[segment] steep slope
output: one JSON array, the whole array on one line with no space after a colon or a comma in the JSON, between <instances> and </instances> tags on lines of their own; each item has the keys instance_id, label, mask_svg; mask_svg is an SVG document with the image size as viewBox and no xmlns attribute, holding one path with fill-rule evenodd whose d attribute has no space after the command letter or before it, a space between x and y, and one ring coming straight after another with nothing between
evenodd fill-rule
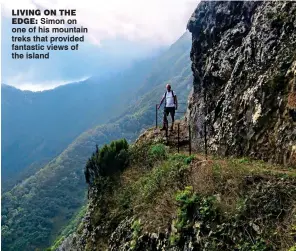
<instances>
[{"instance_id":1,"label":"steep slope","mask_svg":"<svg viewBox=\"0 0 296 251\"><path fill-rule=\"evenodd\" d=\"M286 164L295 165L295 150L296 138L295 123L296 35L296 3L292 1L282 2L272 1L220 2L203 1L193 14L188 24L188 29L192 32L193 44L191 52L192 66L194 77L194 91L189 101L188 121L193 126L193 137L196 147L199 148L204 145L204 118L206 118L208 145L210 152L226 155L248 156L269 161Z\"/></svg>"},{"instance_id":2,"label":"steep slope","mask_svg":"<svg viewBox=\"0 0 296 251\"><path fill-rule=\"evenodd\" d=\"M210 157L207 162L201 155L176 154L176 148L171 145L167 146L163 144L163 135L153 128L146 132L122 154L121 148L111 146L120 145L120 141L113 142L109 147L100 150L109 149L112 160L124 156L129 161L111 161L101 156L107 156L100 152L94 154L90 159L93 165L89 166L91 175L89 185L89 199L85 215L76 231L66 238L61 237L50 250L54 251L95 251L106 250L123 251L127 250L144 251L190 251L201 250L216 251L220 250L267 251L289 250L294 245L295 231L296 172L290 171L282 167L261 162L252 161L246 158L241 159ZM108 175L100 174L106 162L113 172Z\"/></svg>"},{"instance_id":3,"label":"steep slope","mask_svg":"<svg viewBox=\"0 0 296 251\"><path fill-rule=\"evenodd\" d=\"M106 123L109 118L119 115L124 110L124 106L141 86L143 79L150 71L151 66L156 58L151 58L136 63L136 64L127 68L126 71L106 77L94 77L84 81L63 86L48 91L40 92L21 91L12 87L6 85L2 85L2 109L2 180L3 188L7 189L15 184L16 180L21 178L17 175L33 163L42 162L57 156L77 137L84 131L93 127L100 123Z\"/></svg>"},{"instance_id":4,"label":"steep slope","mask_svg":"<svg viewBox=\"0 0 296 251\"><path fill-rule=\"evenodd\" d=\"M174 70L163 82L156 82L152 79L151 82L140 81L145 85L152 86L134 100L132 105L126 109L122 116L112 120L109 124L98 126L83 133L56 158L34 175L25 180L20 184L3 195L2 202L3 218L2 245L5 250L31 250L38 247L43 248L49 246L76 211L84 204L86 188L83 171L88 158L94 149L96 144L100 146L113 140L119 138L124 137L130 141L134 140L142 130L154 124L155 112L155 105L160 99L165 89L165 81L171 81L174 89L179 97L180 102L185 102L189 93L192 81L192 77L190 71L186 78L183 74L184 69L190 69L190 62L189 53L191 44L188 36L185 36L164 54L165 58L170 53L181 56L188 51L188 56L184 63L178 70ZM175 51L178 47L178 43L182 44L182 50L176 53ZM147 76L155 75L152 69ZM175 63L165 63L168 68ZM187 48L183 46L187 40ZM162 56L156 60L163 60Z\"/></svg>"}]
</instances>

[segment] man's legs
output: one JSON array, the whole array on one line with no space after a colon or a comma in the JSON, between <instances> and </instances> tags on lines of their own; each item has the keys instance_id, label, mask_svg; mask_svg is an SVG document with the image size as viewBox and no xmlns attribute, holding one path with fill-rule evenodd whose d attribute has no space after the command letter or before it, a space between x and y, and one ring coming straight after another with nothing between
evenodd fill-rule
<instances>
[{"instance_id":1,"label":"man's legs","mask_svg":"<svg viewBox=\"0 0 296 251\"><path fill-rule=\"evenodd\" d=\"M174 122L175 112L175 108L173 107L169 109L172 109L170 111L172 122L172 124L170 130L173 131L174 127Z\"/></svg>"},{"instance_id":2,"label":"man's legs","mask_svg":"<svg viewBox=\"0 0 296 251\"><path fill-rule=\"evenodd\" d=\"M167 117L169 113L168 109L165 107L164 110L163 122L163 126L161 130L166 130L168 127L168 121Z\"/></svg>"}]
</instances>

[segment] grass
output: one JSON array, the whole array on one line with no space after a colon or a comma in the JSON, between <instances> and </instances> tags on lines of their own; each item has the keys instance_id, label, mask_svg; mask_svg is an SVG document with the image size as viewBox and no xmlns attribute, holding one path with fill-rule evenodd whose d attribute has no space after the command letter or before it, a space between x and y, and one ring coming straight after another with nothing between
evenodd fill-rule
<instances>
[{"instance_id":1,"label":"grass","mask_svg":"<svg viewBox=\"0 0 296 251\"><path fill-rule=\"evenodd\" d=\"M172 202L174 194L178 188L182 187L186 182L185 174L188 170L189 166L186 161L187 156L175 155L169 155L167 160L162 161L159 165L155 166L151 171L143 171L136 167L135 167L125 171L122 177L122 186L125 188L117 193L117 205L123 208L127 206L127 204L132 207L133 213L140 216L143 223L143 229L147 231L153 231L166 228L175 208Z\"/></svg>"},{"instance_id":2,"label":"grass","mask_svg":"<svg viewBox=\"0 0 296 251\"><path fill-rule=\"evenodd\" d=\"M203 235L201 245L209 245L214 250L238 248L240 250L266 250L270 245L281 250L286 250L294 245L292 234L295 225L296 199L296 183L295 178L296 170L284 168L280 166L252 160L248 158L209 158L205 160L202 155L175 154L173 149L159 143L145 141L145 143L131 147L130 154L132 160L129 167L123 172L116 183L109 184L107 188L99 189L98 200L92 216L97 218L96 222L104 222L110 226L110 233L125 217L133 217L137 219L131 227L132 237L130 245L132 249L136 247L138 237L145 232L156 233L163 232L174 226L170 239L172 245L180 244L185 232L196 231L198 227ZM232 237L240 239L237 246L233 246ZM102 205L108 209L102 215ZM213 237L207 226L211 226ZM200 224L195 221L199 217ZM222 236L222 232L229 237ZM103 236L98 242L104 240ZM193 215L198 211L199 215ZM257 227L260 231L256 232Z\"/></svg>"}]
</instances>

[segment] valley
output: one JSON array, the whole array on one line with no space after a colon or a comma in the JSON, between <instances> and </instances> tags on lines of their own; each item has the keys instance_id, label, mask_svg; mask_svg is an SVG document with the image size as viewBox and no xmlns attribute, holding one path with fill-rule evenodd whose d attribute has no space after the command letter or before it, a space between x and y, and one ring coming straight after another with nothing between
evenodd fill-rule
<instances>
[{"instance_id":1,"label":"valley","mask_svg":"<svg viewBox=\"0 0 296 251\"><path fill-rule=\"evenodd\" d=\"M34 248L45 248L50 245L75 214L86 201L87 186L84 181L83 169L88 157L92 152L96 144L101 145L123 136L130 142L136 139L139 133L155 123L155 105L160 99L165 87L165 81L171 81L172 85L178 94L180 102L186 102L190 89L190 84L192 80L190 69L190 60L188 56L190 51L190 37L188 33L182 36L173 46L151 62L145 62L136 65L136 75L132 70L119 75L116 84L124 83L120 80L126 76L130 83L124 87L125 96L120 88L105 96L100 92L97 102L100 96L108 97L108 95L112 95L111 101L114 100L114 94L119 93L118 99L126 107L118 108L114 114L106 104L98 107L103 110L89 109L87 115L95 124L97 119L103 119L98 115L94 115L107 109L108 113L104 116L109 118L106 122L93 127L81 134L59 154L34 174L3 194L2 202L3 222L3 246L8 250L30 250ZM161 61L163 72L160 76L158 66ZM72 88L85 88L85 85L72 85ZM81 103L76 102L77 108L82 109ZM63 118L61 113L61 118L69 123L69 117ZM81 98L81 92L78 92L76 98ZM72 127L63 125L61 128L67 129ZM137 93L136 98L132 97L132 93ZM67 90L66 86L58 89ZM179 70L171 70L171 66ZM82 119L78 119L82 123L86 123ZM13 208L21 209L13 212ZM109 116L112 112L114 117ZM89 84L88 88L94 85ZM130 98L130 103L126 101Z\"/></svg>"}]
</instances>

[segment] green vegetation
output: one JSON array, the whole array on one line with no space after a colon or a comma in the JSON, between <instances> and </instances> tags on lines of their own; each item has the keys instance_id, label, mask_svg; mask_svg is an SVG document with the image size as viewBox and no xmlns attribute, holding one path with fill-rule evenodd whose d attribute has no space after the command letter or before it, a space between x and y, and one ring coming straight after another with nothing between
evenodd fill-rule
<instances>
[{"instance_id":1,"label":"green vegetation","mask_svg":"<svg viewBox=\"0 0 296 251\"><path fill-rule=\"evenodd\" d=\"M162 144L155 144L157 145L152 145L150 149L149 154L152 158L159 159L165 159L166 157L166 147Z\"/></svg>"},{"instance_id":2,"label":"green vegetation","mask_svg":"<svg viewBox=\"0 0 296 251\"><path fill-rule=\"evenodd\" d=\"M198 156L174 153L174 149L166 146L154 139L154 141L145 140L129 147L128 153L129 164L113 181L106 177L98 180L94 211L91 216L94 226L101 225L108 226L108 232L96 240L97 244L106 242L117 226L127 217L131 217L135 219L130 227L132 237L127 245L133 250L138 250L141 240L140 235L146 232L153 233L166 231L168 224L172 226L169 238L169 245L183 247L188 239L192 240L193 247L203 250L241 250L245 251L284 250L293 249L295 232L295 219L294 215L296 196L296 184L294 171L283 171L280 166L275 166L262 162L254 161L246 158L236 159L224 159L218 158L208 161L201 161ZM285 178L281 177L282 172L285 172ZM94 244L88 243L90 249Z\"/></svg>"},{"instance_id":3,"label":"green vegetation","mask_svg":"<svg viewBox=\"0 0 296 251\"><path fill-rule=\"evenodd\" d=\"M176 201L178 202L177 219L174 223L177 232L171 234L170 239L172 245L184 245L184 241L188 238L188 233L191 233L196 239L196 248L206 248L209 250L219 250L223 249L230 250L234 249L241 250L251 250L256 251L273 250L277 250L270 245L268 241L264 239L260 236L259 227L254 223L245 222L244 215L247 213L246 208L242 207L237 210L237 214L226 217L218 208L219 203L214 196L208 196L200 197L198 194L194 193L192 187L186 187L185 190L179 192L176 196ZM253 218L254 221L257 218Z\"/></svg>"},{"instance_id":4,"label":"green vegetation","mask_svg":"<svg viewBox=\"0 0 296 251\"><path fill-rule=\"evenodd\" d=\"M91 217L91 221L95 225L107 223L114 227L118 225L125 217L135 213L136 216L149 208L148 212L154 208L157 216L157 209L155 205L168 207L167 205L159 204L154 200L159 198L167 191L178 189L179 182L186 183L184 174L188 169L189 166L186 161L188 156L180 154L170 154L167 147L160 143L154 144L147 142L142 145L134 145L130 147L128 151L129 163L129 168L124 170L120 167L117 168L124 171L119 173L115 171L117 178L106 176L98 176L95 182L95 186L98 192L95 195L95 210ZM138 236L141 230L146 230L148 226L147 221L151 220L148 214L145 218L136 220L132 226L133 236ZM131 245L134 247L136 246L136 238L133 238ZM166 222L159 222L161 227L165 226ZM145 158L147 161L143 163L142 158ZM150 168L159 163L156 168ZM108 237L101 236L101 240Z\"/></svg>"},{"instance_id":5,"label":"green vegetation","mask_svg":"<svg viewBox=\"0 0 296 251\"><path fill-rule=\"evenodd\" d=\"M135 220L132 225L131 228L133 232L132 232L131 249L134 250L137 242L137 240L141 232L141 221L139 220Z\"/></svg>"},{"instance_id":6,"label":"green vegetation","mask_svg":"<svg viewBox=\"0 0 296 251\"><path fill-rule=\"evenodd\" d=\"M193 206L197 203L198 199L196 195L193 192L193 191L192 187L185 187L185 190L178 192L176 196L176 200L179 204L179 207L177 213L177 220L173 222L174 226L177 230L176 233L173 232L170 237L171 243L173 245L177 244L180 240L181 238L180 233L184 231L185 232L189 230L192 226L191 225L193 224L193 220L188 218L189 213L191 216L193 212L189 212L195 208Z\"/></svg>"},{"instance_id":7,"label":"green vegetation","mask_svg":"<svg viewBox=\"0 0 296 251\"><path fill-rule=\"evenodd\" d=\"M69 236L71 233L75 232L79 225L86 212L87 208L86 206L82 206L80 210L78 212L63 230L54 243L50 248L46 249L46 251L55 251L65 238Z\"/></svg>"},{"instance_id":8,"label":"green vegetation","mask_svg":"<svg viewBox=\"0 0 296 251\"><path fill-rule=\"evenodd\" d=\"M92 156L87 162L85 169L85 179L88 184L93 184L98 177L99 176L105 177L114 175L118 172L122 172L128 163L128 143L125 139L121 139L123 140L112 141L110 145L105 144L100 151L97 145L96 148L96 152Z\"/></svg>"}]
</instances>

